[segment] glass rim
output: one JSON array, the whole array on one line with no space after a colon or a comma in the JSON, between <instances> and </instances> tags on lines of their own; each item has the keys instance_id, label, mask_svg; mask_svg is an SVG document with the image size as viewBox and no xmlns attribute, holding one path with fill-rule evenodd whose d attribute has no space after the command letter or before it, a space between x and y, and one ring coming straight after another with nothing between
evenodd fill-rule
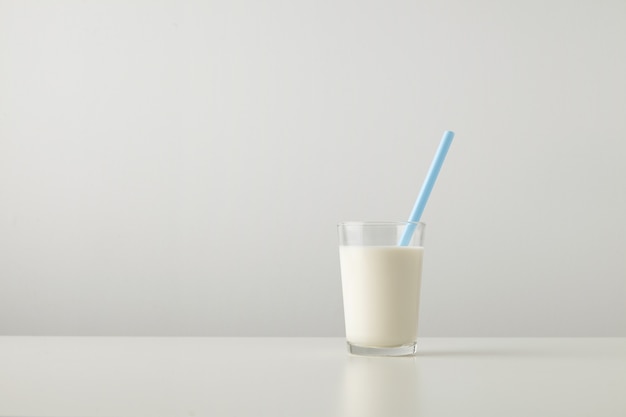
<instances>
[{"instance_id":1,"label":"glass rim","mask_svg":"<svg viewBox=\"0 0 626 417\"><path fill-rule=\"evenodd\" d=\"M419 221L420 222L406 221L347 221L343 222L337 223L337 227L344 227L367 226L405 226L411 224L418 226L422 226L422 227L426 225L426 223Z\"/></svg>"}]
</instances>

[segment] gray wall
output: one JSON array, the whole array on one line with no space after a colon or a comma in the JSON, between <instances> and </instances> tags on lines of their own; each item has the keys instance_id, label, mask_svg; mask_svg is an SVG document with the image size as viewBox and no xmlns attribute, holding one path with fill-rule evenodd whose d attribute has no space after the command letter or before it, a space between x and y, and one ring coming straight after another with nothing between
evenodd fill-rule
<instances>
[{"instance_id":1,"label":"gray wall","mask_svg":"<svg viewBox=\"0 0 626 417\"><path fill-rule=\"evenodd\" d=\"M294 1L37 2L0 0L0 334L75 335L343 335L343 320L335 224L343 220L403 220L408 215L444 129L458 133L423 217L427 227L420 335L429 336L626 336L626 160L626 1L558 1Z\"/></svg>"}]
</instances>

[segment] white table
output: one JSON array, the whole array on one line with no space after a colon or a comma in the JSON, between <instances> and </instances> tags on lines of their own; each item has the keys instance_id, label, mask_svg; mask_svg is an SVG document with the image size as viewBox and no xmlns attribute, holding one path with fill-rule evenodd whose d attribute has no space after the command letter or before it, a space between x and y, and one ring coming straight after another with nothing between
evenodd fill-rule
<instances>
[{"instance_id":1,"label":"white table","mask_svg":"<svg viewBox=\"0 0 626 417\"><path fill-rule=\"evenodd\" d=\"M342 416L509 416L592 416L596 417L626 416L626 338L425 338L420 340L418 357L374 358L348 356L342 338L129 338L77 337L0 337L0 416Z\"/></svg>"}]
</instances>

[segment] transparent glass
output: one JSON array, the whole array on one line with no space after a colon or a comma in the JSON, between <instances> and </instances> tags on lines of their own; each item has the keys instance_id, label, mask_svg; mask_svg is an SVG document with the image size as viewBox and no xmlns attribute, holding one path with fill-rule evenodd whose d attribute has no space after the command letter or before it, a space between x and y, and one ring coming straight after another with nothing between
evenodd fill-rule
<instances>
[{"instance_id":1,"label":"transparent glass","mask_svg":"<svg viewBox=\"0 0 626 417\"><path fill-rule=\"evenodd\" d=\"M340 260L346 335L349 353L359 355L386 356L399 356L415 354L416 349L420 291L425 223L403 222L346 222L338 224ZM403 235L408 244L400 245ZM409 240L405 233L411 233Z\"/></svg>"}]
</instances>

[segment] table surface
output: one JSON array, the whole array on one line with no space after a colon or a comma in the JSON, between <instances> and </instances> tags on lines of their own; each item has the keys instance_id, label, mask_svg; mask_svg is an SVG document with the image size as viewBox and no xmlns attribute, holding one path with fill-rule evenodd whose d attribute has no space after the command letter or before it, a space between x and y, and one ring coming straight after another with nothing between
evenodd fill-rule
<instances>
[{"instance_id":1,"label":"table surface","mask_svg":"<svg viewBox=\"0 0 626 417\"><path fill-rule=\"evenodd\" d=\"M626 416L626 338L424 338L419 340L419 353L415 357L377 358L348 356L343 338L156 338L92 337L0 337L0 416L261 416L550 416Z\"/></svg>"}]
</instances>

